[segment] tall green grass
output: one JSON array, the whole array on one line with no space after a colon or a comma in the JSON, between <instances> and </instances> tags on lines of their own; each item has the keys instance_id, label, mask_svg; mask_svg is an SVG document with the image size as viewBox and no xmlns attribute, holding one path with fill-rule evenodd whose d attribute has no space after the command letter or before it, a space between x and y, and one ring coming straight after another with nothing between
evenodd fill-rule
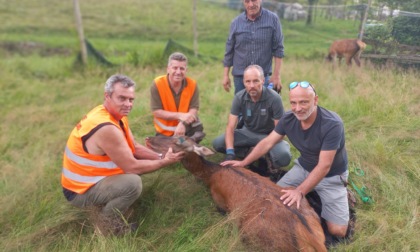
<instances>
[{"instance_id":1,"label":"tall green grass","mask_svg":"<svg viewBox=\"0 0 420 252\"><path fill-rule=\"evenodd\" d=\"M112 74L120 72L132 77L137 83L135 107L130 116L131 127L136 138L141 142L147 136L154 134L149 106L149 87L154 77L165 72L166 59L162 60L161 53L168 38L172 38L191 48L191 1L142 1L126 0L118 2L81 0L86 35L110 61L118 63L115 67L106 68L93 64L84 69L74 68L77 48L71 1L36 1L22 0L20 6L11 1L0 0L0 43L30 41L41 44L44 48L25 51L9 51L0 46L0 112L2 121L0 129L0 247L5 251L243 251L247 248L241 243L240 232L235 225L235 215L219 215L206 187L178 164L143 176L144 190L140 199L134 205L137 221L141 224L137 233L123 237L104 238L96 235L86 212L70 206L62 196L60 182L62 154L68 135L75 124L89 109L102 102L103 82ZM379 68L363 61L363 68L351 68L341 67L334 70L324 63L321 55L336 36L352 36L354 23L334 22L335 26L318 18L317 23L310 29L299 23L283 22L287 57L282 68L283 85L295 80L307 80L314 84L320 97L320 105L335 111L342 117L345 124L347 147L351 169L362 168L365 176L349 175L358 187L365 186L374 203L368 204L358 201L356 234L353 242L333 249L337 251L418 251L420 247L418 236L419 224L420 164L420 88L416 84L419 77L419 70L399 70L393 67ZM233 95L224 91L221 84L222 66L219 60L202 62L194 59L195 64L189 66L188 75L198 80L201 93L200 117L204 124L207 135L202 144L210 147L212 139L224 131ZM237 13L206 2L199 1L201 24L200 53L222 59L224 44L230 21ZM64 48L70 51L66 53L43 54L50 48L57 50ZM139 52L139 64L135 66L128 55ZM284 106L289 109L287 87L282 94ZM215 155L209 159L219 161L223 156ZM135 29L147 31L137 35ZM161 3L165 5L164 9L158 8Z\"/></svg>"},{"instance_id":2,"label":"tall green grass","mask_svg":"<svg viewBox=\"0 0 420 252\"><path fill-rule=\"evenodd\" d=\"M183 0L179 1L151 0L138 1L134 0L125 0L114 2L107 0L100 3L92 0L79 1L82 13L85 37L112 62L118 64L129 62L133 54L138 54L142 62L153 63L153 58L161 60L158 56L162 53L167 41L171 39L189 48L193 48L193 32L192 1ZM52 48L70 50L74 53L78 51L78 41L74 18L72 1L60 1L20 0L18 5L10 1L0 0L0 9L2 25L0 29L0 41L30 41ZM325 55L329 46L333 40L344 37L353 38L357 37L359 23L354 21L337 20L329 21L320 16L315 19L313 26L306 26L304 21L296 22L282 20L286 57L303 57L311 59L319 58ZM226 8L222 5L198 0L197 13L198 49L200 54L214 57L221 61L224 53L224 45L228 34L231 20L240 12Z\"/></svg>"}]
</instances>

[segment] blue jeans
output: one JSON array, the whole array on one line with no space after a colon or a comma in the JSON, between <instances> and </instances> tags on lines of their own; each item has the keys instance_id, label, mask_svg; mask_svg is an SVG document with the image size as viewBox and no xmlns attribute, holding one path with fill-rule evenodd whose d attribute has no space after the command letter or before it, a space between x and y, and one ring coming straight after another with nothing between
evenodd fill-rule
<instances>
[{"instance_id":1,"label":"blue jeans","mask_svg":"<svg viewBox=\"0 0 420 252\"><path fill-rule=\"evenodd\" d=\"M243 76L233 76L234 78L235 94L240 91L244 89L245 89L245 87L243 81ZM267 87L269 83L270 76L266 76L264 86Z\"/></svg>"}]
</instances>

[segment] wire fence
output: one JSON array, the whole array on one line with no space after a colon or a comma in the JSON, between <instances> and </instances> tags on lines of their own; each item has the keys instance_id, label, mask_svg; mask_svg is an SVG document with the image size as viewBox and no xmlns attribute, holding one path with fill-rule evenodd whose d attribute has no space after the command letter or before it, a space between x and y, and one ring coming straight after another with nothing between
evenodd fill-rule
<instances>
[{"instance_id":1,"label":"wire fence","mask_svg":"<svg viewBox=\"0 0 420 252\"><path fill-rule=\"evenodd\" d=\"M301 19L306 19L310 8L313 10L315 15L322 16L331 19L335 18L337 19L356 20L361 19L365 10L368 8L367 4L334 5L321 5L317 4L312 6L298 3L290 3L271 0L272 1L266 0L263 3L263 7L277 13L280 19L284 19L294 21ZM383 20L389 17L403 16L410 17L420 18L420 13L397 10L392 10L385 6L380 7L374 6L369 6L369 19L376 20ZM243 0L202 0L202 1L226 6L229 8L236 9L242 12L243 8Z\"/></svg>"}]
</instances>

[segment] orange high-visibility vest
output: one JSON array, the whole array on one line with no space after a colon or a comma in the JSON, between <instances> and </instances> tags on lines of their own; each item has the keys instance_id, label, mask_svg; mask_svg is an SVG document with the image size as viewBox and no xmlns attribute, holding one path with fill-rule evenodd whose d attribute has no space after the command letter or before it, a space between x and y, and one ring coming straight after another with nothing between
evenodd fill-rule
<instances>
[{"instance_id":1,"label":"orange high-visibility vest","mask_svg":"<svg viewBox=\"0 0 420 252\"><path fill-rule=\"evenodd\" d=\"M120 167L119 167L106 155L95 155L87 153L84 148L84 141L92 134L101 127L107 125L114 125L119 128L122 134L124 134L127 143L134 154L134 143L129 133L129 125L127 117L124 117L120 120L122 125L107 111L103 105L99 105L90 111L76 126L72 131L70 135L64 152L61 182L63 187L76 193L82 194L102 179L108 176L125 173Z\"/></svg>"},{"instance_id":2,"label":"orange high-visibility vest","mask_svg":"<svg viewBox=\"0 0 420 252\"><path fill-rule=\"evenodd\" d=\"M179 108L176 107L175 99L174 98L166 75L158 77L154 80L157 87L163 107L163 110L167 111L176 112L180 112L187 113L189 110L190 103L195 91L196 85L196 81L190 78L186 77L186 84L182 92L180 99ZM164 135L169 136L173 135L178 124L178 120L167 120L154 116L154 125L157 132Z\"/></svg>"}]
</instances>

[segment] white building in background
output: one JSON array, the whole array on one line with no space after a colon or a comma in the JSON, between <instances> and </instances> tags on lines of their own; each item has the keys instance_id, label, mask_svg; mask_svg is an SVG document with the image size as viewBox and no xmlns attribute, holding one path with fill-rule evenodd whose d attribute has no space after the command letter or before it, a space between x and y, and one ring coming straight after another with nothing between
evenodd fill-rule
<instances>
[{"instance_id":1,"label":"white building in background","mask_svg":"<svg viewBox=\"0 0 420 252\"><path fill-rule=\"evenodd\" d=\"M292 4L286 4L286 6L284 10L283 18L287 20L294 21L301 19L306 19L307 17L307 11L305 10L304 9L302 5L298 3L294 3Z\"/></svg>"}]
</instances>

